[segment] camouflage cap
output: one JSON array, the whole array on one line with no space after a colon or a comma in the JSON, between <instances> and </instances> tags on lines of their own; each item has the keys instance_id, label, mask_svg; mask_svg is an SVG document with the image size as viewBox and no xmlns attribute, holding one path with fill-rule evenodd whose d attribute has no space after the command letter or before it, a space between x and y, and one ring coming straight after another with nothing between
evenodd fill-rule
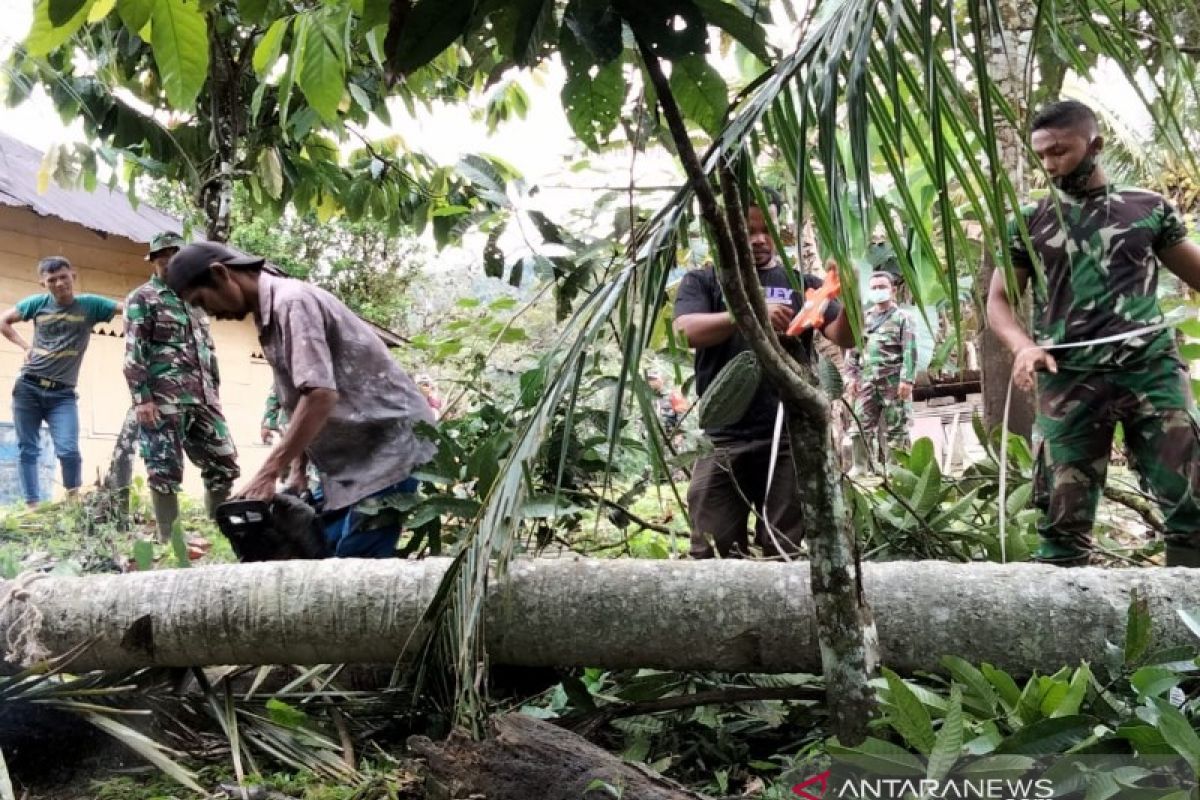
<instances>
[{"instance_id":1,"label":"camouflage cap","mask_svg":"<svg viewBox=\"0 0 1200 800\"><path fill-rule=\"evenodd\" d=\"M149 247L148 252L145 258L148 261L152 259L156 253L167 249L174 248L178 249L184 246L185 242L179 234L168 231L164 231L153 236L149 243Z\"/></svg>"}]
</instances>

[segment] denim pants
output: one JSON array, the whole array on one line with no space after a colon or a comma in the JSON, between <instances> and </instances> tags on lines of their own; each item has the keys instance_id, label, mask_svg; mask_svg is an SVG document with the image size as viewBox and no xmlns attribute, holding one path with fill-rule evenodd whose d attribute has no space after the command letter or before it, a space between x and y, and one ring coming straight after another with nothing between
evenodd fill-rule
<instances>
[{"instance_id":1,"label":"denim pants","mask_svg":"<svg viewBox=\"0 0 1200 800\"><path fill-rule=\"evenodd\" d=\"M38 471L40 426L44 420L48 424L56 455L61 465L63 486L68 490L77 489L82 483L82 461L79 448L79 427L77 395L73 387L46 390L18 376L12 392L12 412L18 443L20 477L25 500L30 503L39 501Z\"/></svg>"},{"instance_id":2,"label":"denim pants","mask_svg":"<svg viewBox=\"0 0 1200 800\"><path fill-rule=\"evenodd\" d=\"M398 494L410 494L416 491L419 484L415 478L410 477L401 482L390 486L347 508L325 514L322 519L327 543L336 558L385 558L394 556L401 529L399 514L395 509L387 506L387 500Z\"/></svg>"}]
</instances>

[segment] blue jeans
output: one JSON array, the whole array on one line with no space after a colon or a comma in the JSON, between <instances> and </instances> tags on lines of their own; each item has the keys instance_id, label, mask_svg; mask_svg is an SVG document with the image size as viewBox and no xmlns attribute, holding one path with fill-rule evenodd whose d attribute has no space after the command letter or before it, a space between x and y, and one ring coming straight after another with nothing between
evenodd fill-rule
<instances>
[{"instance_id":1,"label":"blue jeans","mask_svg":"<svg viewBox=\"0 0 1200 800\"><path fill-rule=\"evenodd\" d=\"M336 558L385 558L394 556L401 529L398 512L393 508L381 507L379 501L385 501L390 495L416 492L419 481L412 477L388 487L347 508L325 514L322 520L327 543ZM363 507L370 509L369 513L363 513Z\"/></svg>"},{"instance_id":2,"label":"blue jeans","mask_svg":"<svg viewBox=\"0 0 1200 800\"><path fill-rule=\"evenodd\" d=\"M18 445L21 484L26 502L34 503L40 500L38 481L39 439L42 422L47 422L57 458L61 465L63 485L67 490L75 490L81 485L82 461L78 444L79 430L77 395L74 388L43 389L18 376L12 392L12 410Z\"/></svg>"}]
</instances>

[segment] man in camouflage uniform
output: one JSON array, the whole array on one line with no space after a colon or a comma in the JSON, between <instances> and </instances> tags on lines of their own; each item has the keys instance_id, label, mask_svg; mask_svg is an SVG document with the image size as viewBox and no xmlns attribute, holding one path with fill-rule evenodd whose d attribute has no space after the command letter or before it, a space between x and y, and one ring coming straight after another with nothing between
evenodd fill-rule
<instances>
[{"instance_id":1,"label":"man in camouflage uniform","mask_svg":"<svg viewBox=\"0 0 1200 800\"><path fill-rule=\"evenodd\" d=\"M126 351L124 373L133 397L142 455L146 464L160 539L168 539L179 512L177 496L183 476L184 452L200 468L205 490L205 506L210 515L228 496L232 483L239 475L235 448L220 407L218 392L219 376L208 320L202 312L186 303L165 284L167 262L185 242L175 233L160 233L152 239L147 257L156 269L150 280L133 291L126 300Z\"/></svg>"},{"instance_id":2,"label":"man in camouflage uniform","mask_svg":"<svg viewBox=\"0 0 1200 800\"><path fill-rule=\"evenodd\" d=\"M1014 382L1023 389L1038 385L1035 502L1043 512L1037 560L1067 566L1088 562L1095 511L1104 485L1115 424L1121 422L1133 465L1162 508L1166 529L1166 562L1173 566L1200 566L1200 434L1188 373L1178 354L1157 300L1158 269L1161 263L1194 289L1200 290L1200 246L1188 241L1180 214L1161 196L1151 191L1110 185L1096 157L1104 145L1093 110L1074 100L1053 103L1033 118L1031 143L1055 186L1048 198L1022 210L1028 241L1015 221L1009 224L1010 249L1020 291L1034 273L1034 339L1026 334L1014 315L1000 270L993 276L988 299L989 323L1014 353ZM1063 347L1111 336L1124 336L1119 341Z\"/></svg>"},{"instance_id":3,"label":"man in camouflage uniform","mask_svg":"<svg viewBox=\"0 0 1200 800\"><path fill-rule=\"evenodd\" d=\"M851 350L846 360L846 369L850 382L848 390L854 401L854 419L851 424L854 464L851 475L867 470L869 452L882 463L887 462L889 450L907 447L913 385L916 371L917 351L912 320L895 302L893 276L886 271L876 271L870 278L868 298L873 304L865 319L865 341L863 351Z\"/></svg>"}]
</instances>

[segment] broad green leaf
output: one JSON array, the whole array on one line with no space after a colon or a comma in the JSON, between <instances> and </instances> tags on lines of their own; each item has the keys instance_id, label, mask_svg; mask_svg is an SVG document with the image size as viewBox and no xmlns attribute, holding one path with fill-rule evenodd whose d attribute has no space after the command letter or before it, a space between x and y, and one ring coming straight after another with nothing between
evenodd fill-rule
<instances>
[{"instance_id":1,"label":"broad green leaf","mask_svg":"<svg viewBox=\"0 0 1200 800\"><path fill-rule=\"evenodd\" d=\"M1021 692L1012 677L1007 673L989 664L985 663L980 665L980 670L992 686L996 688L999 697L1009 711L1014 710L1020 701Z\"/></svg>"},{"instance_id":2,"label":"broad green leaf","mask_svg":"<svg viewBox=\"0 0 1200 800\"><path fill-rule=\"evenodd\" d=\"M393 50L387 53L388 65L397 72L407 74L427 64L449 47L466 29L475 5L474 0L419 0L408 13ZM389 31L389 41L394 32Z\"/></svg>"},{"instance_id":3,"label":"broad green leaf","mask_svg":"<svg viewBox=\"0 0 1200 800\"><path fill-rule=\"evenodd\" d=\"M1152 633L1152 622L1147 598L1135 588L1132 593L1127 615L1126 632L1124 646L1124 658L1126 663L1131 665L1138 663L1149 647Z\"/></svg>"},{"instance_id":4,"label":"broad green leaf","mask_svg":"<svg viewBox=\"0 0 1200 800\"><path fill-rule=\"evenodd\" d=\"M886 678L890 693L890 701L884 710L886 720L892 725L911 747L926 755L931 752L935 739L931 721L928 711L905 682L895 673L885 668L883 672Z\"/></svg>"},{"instance_id":5,"label":"broad green leaf","mask_svg":"<svg viewBox=\"0 0 1200 800\"><path fill-rule=\"evenodd\" d=\"M133 557L139 571L148 571L153 568L154 560L154 546L149 540L140 539L134 542L133 551Z\"/></svg>"},{"instance_id":6,"label":"broad green leaf","mask_svg":"<svg viewBox=\"0 0 1200 800\"><path fill-rule=\"evenodd\" d=\"M729 3L722 0L694 0L709 24L722 29L739 42L765 65L771 61L767 48L766 32L762 25L766 21L766 4L756 4L749 6L757 12L758 18L754 19L742 12L735 3Z\"/></svg>"},{"instance_id":7,"label":"broad green leaf","mask_svg":"<svg viewBox=\"0 0 1200 800\"><path fill-rule=\"evenodd\" d=\"M940 781L948 774L958 760L962 751L964 734L964 721L962 707L962 695L960 687L956 684L952 684L948 708L936 737L932 751L929 756L927 778Z\"/></svg>"},{"instance_id":8,"label":"broad green leaf","mask_svg":"<svg viewBox=\"0 0 1200 800\"><path fill-rule=\"evenodd\" d=\"M621 107L625 96L626 86L622 71L622 62L618 59L598 68L592 67L569 73L561 93L561 98L568 121L576 135L591 149L598 150L601 142L615 129L619 121Z\"/></svg>"},{"instance_id":9,"label":"broad green leaf","mask_svg":"<svg viewBox=\"0 0 1200 800\"><path fill-rule=\"evenodd\" d=\"M920 759L910 752L890 742L869 737L857 747L846 747L834 741L826 745L830 754L861 769L891 776L920 776L925 774L925 769Z\"/></svg>"},{"instance_id":10,"label":"broad green leaf","mask_svg":"<svg viewBox=\"0 0 1200 800\"><path fill-rule=\"evenodd\" d=\"M997 754L1019 754L1038 755L1063 752L1090 736L1097 722L1093 717L1078 715L1041 720L1025 727L1005 739L996 749Z\"/></svg>"},{"instance_id":11,"label":"broad green leaf","mask_svg":"<svg viewBox=\"0 0 1200 800\"><path fill-rule=\"evenodd\" d=\"M299 62L295 67L296 83L312 107L327 124L336 124L338 120L338 111L344 88L344 62L335 50L330 38L339 36L338 32L329 28L329 18L319 13L310 13L302 16L297 23L296 35L303 37Z\"/></svg>"},{"instance_id":12,"label":"broad green leaf","mask_svg":"<svg viewBox=\"0 0 1200 800\"><path fill-rule=\"evenodd\" d=\"M94 0L87 0L78 6L74 14L57 26L50 18L50 0L40 0L33 6L33 22L25 41L25 46L31 56L42 57L57 49L71 38L85 22Z\"/></svg>"},{"instance_id":13,"label":"broad green leaf","mask_svg":"<svg viewBox=\"0 0 1200 800\"><path fill-rule=\"evenodd\" d=\"M209 57L207 22L196 0L156 0L153 10L151 42L154 56L168 100L173 107L183 110L192 108L207 76Z\"/></svg>"},{"instance_id":14,"label":"broad green leaf","mask_svg":"<svg viewBox=\"0 0 1200 800\"><path fill-rule=\"evenodd\" d=\"M79 13L85 4L85 0L48 0L47 11L50 23L57 27L63 26L70 22L75 15Z\"/></svg>"},{"instance_id":15,"label":"broad green leaf","mask_svg":"<svg viewBox=\"0 0 1200 800\"><path fill-rule=\"evenodd\" d=\"M947 655L942 657L941 662L950 673L953 679L963 684L983 705L986 713L994 713L997 705L997 696L991 685L981 672L972 665L960 657Z\"/></svg>"},{"instance_id":16,"label":"broad green leaf","mask_svg":"<svg viewBox=\"0 0 1200 800\"><path fill-rule=\"evenodd\" d=\"M689 56L673 63L670 78L670 88L685 118L695 123L710 135L716 135L719 131L728 107L728 91L725 83L716 69L702 56Z\"/></svg>"},{"instance_id":17,"label":"broad green leaf","mask_svg":"<svg viewBox=\"0 0 1200 800\"><path fill-rule=\"evenodd\" d=\"M1070 716L1078 714L1083 701L1086 696L1092 677L1090 669L1085 663L1074 671L1066 692L1058 700L1048 716L1053 718Z\"/></svg>"},{"instance_id":18,"label":"broad green leaf","mask_svg":"<svg viewBox=\"0 0 1200 800\"><path fill-rule=\"evenodd\" d=\"M263 188L271 198L278 199L283 193L283 177L282 166L278 150L274 147L267 147L262 150L258 162L258 176Z\"/></svg>"},{"instance_id":19,"label":"broad green leaf","mask_svg":"<svg viewBox=\"0 0 1200 800\"><path fill-rule=\"evenodd\" d=\"M1188 761L1193 770L1200 770L1200 738L1186 717L1166 699L1156 697L1149 700L1158 714L1158 723L1157 728L1166 742L1181 756Z\"/></svg>"},{"instance_id":20,"label":"broad green leaf","mask_svg":"<svg viewBox=\"0 0 1200 800\"><path fill-rule=\"evenodd\" d=\"M504 51L518 64L529 66L534 64L545 40L547 30L554 20L554 0L510 0L505 6L504 13L499 23L503 27L503 31L498 31Z\"/></svg>"},{"instance_id":21,"label":"broad green leaf","mask_svg":"<svg viewBox=\"0 0 1200 800\"><path fill-rule=\"evenodd\" d=\"M918 476L924 473L928 465L936 461L935 450L931 439L927 437L922 437L913 443L907 467L910 471Z\"/></svg>"},{"instance_id":22,"label":"broad green leaf","mask_svg":"<svg viewBox=\"0 0 1200 800\"><path fill-rule=\"evenodd\" d=\"M358 12L364 29L368 30L388 23L390 14L390 3L386 0L362 0L362 10Z\"/></svg>"},{"instance_id":23,"label":"broad green leaf","mask_svg":"<svg viewBox=\"0 0 1200 800\"><path fill-rule=\"evenodd\" d=\"M98 23L107 17L115 7L117 0L96 0L89 12L86 20L90 24Z\"/></svg>"},{"instance_id":24,"label":"broad green leaf","mask_svg":"<svg viewBox=\"0 0 1200 800\"><path fill-rule=\"evenodd\" d=\"M621 19L607 0L570 0L563 14L563 31L560 35L560 46L563 50L564 61L574 58L583 59L582 53L572 53L565 40L570 39L577 41L590 56L591 63L605 64L619 57L623 49Z\"/></svg>"},{"instance_id":25,"label":"broad green leaf","mask_svg":"<svg viewBox=\"0 0 1200 800\"><path fill-rule=\"evenodd\" d=\"M261 78L270 70L278 59L291 21L289 17L283 17L274 21L259 41L254 51L252 64L256 74Z\"/></svg>"},{"instance_id":26,"label":"broad green leaf","mask_svg":"<svg viewBox=\"0 0 1200 800\"><path fill-rule=\"evenodd\" d=\"M1130 683L1140 694L1146 697L1157 697L1178 685L1186 676L1176 671L1157 666L1147 666L1136 670L1130 678Z\"/></svg>"}]
</instances>

